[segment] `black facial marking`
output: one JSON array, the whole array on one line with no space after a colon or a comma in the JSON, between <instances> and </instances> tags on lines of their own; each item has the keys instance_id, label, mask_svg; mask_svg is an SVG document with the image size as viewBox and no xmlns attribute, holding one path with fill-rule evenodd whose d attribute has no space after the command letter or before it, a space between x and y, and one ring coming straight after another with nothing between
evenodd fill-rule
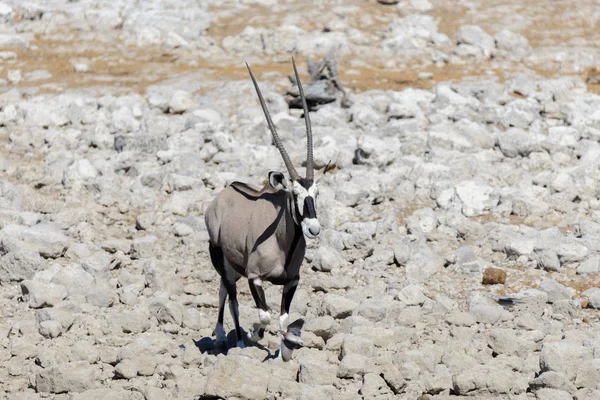
<instances>
[{"instance_id":1,"label":"black facial marking","mask_svg":"<svg viewBox=\"0 0 600 400\"><path fill-rule=\"evenodd\" d=\"M305 199L304 204L303 217L306 218L316 218L316 210L315 205L314 198L308 195Z\"/></svg>"},{"instance_id":2,"label":"black facial marking","mask_svg":"<svg viewBox=\"0 0 600 400\"><path fill-rule=\"evenodd\" d=\"M307 190L313 185L314 181L315 180L311 179L300 178L299 180L298 178L298 183Z\"/></svg>"}]
</instances>

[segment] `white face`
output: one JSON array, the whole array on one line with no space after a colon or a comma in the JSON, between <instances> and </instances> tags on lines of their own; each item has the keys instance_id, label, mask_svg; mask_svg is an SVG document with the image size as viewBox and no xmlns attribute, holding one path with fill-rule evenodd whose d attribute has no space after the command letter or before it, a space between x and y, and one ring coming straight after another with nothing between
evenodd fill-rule
<instances>
[{"instance_id":1,"label":"white face","mask_svg":"<svg viewBox=\"0 0 600 400\"><path fill-rule=\"evenodd\" d=\"M316 215L316 198L318 194L318 189L316 183L314 183L307 189L302 186L298 181L294 181L292 187L293 192L296 198L298 208L301 220L301 225L304 235L309 238L315 238L320 235L321 227Z\"/></svg>"}]
</instances>

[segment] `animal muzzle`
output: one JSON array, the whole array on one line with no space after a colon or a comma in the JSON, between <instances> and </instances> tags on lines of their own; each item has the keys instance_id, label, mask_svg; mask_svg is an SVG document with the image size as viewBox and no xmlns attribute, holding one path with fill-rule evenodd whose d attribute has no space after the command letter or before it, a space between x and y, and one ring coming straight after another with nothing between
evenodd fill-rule
<instances>
[{"instance_id":1,"label":"animal muzzle","mask_svg":"<svg viewBox=\"0 0 600 400\"><path fill-rule=\"evenodd\" d=\"M316 218L306 218L301 221L302 228L304 235L310 238L315 238L319 236L321 232L321 226L319 222Z\"/></svg>"}]
</instances>

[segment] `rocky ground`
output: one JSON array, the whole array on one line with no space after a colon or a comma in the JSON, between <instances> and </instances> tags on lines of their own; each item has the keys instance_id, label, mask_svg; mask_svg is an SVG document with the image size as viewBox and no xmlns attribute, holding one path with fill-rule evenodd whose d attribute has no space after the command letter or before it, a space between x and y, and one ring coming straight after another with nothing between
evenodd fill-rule
<instances>
[{"instance_id":1,"label":"rocky ground","mask_svg":"<svg viewBox=\"0 0 600 400\"><path fill-rule=\"evenodd\" d=\"M323 2L319 5L279 0L246 0L232 4L208 0L150 1L5 1L0 6L0 398L17 399L422 399L469 398L492 399L600 399L600 231L600 3L596 1L439 0ZM318 168L332 160L335 168L321 180L318 212L325 232L310 243L290 317L307 320L302 335L306 344L288 364L271 357L279 346L275 322L259 345L215 356L210 349L216 317L218 278L209 261L203 211L217 192L233 179L262 184L269 170L284 168L267 128L243 62L248 61L258 77L284 143L298 167L306 154L302 113L286 104L292 51L306 79L306 60L336 54L340 81L348 92L348 104L330 103L311 113ZM239 282L241 322L247 331L258 321L247 284ZM267 300L278 311L281 287L267 286ZM502 270L488 285L481 282L489 267ZM233 329L227 312L226 330Z\"/></svg>"}]
</instances>

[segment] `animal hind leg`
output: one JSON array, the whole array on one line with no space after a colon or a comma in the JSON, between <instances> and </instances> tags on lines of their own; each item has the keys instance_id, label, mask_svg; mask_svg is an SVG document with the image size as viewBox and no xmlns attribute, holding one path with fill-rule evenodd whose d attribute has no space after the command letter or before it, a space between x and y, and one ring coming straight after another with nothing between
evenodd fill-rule
<instances>
[{"instance_id":1,"label":"animal hind leg","mask_svg":"<svg viewBox=\"0 0 600 400\"><path fill-rule=\"evenodd\" d=\"M245 347L245 343L243 337L242 332L239 321L239 305L237 300L236 287L235 280L233 284L226 284L227 291L229 296L229 306L234 322L236 335L237 345L238 347L243 348Z\"/></svg>"},{"instance_id":2,"label":"animal hind leg","mask_svg":"<svg viewBox=\"0 0 600 400\"><path fill-rule=\"evenodd\" d=\"M227 290L225 284L226 275L225 268L224 258L222 250L211 243L209 245L209 251L213 265L221 277L219 292L219 306L217 323L215 329L215 335L216 337L215 346L219 348L226 347L227 339L223 324L225 304L227 296Z\"/></svg>"},{"instance_id":3,"label":"animal hind leg","mask_svg":"<svg viewBox=\"0 0 600 400\"><path fill-rule=\"evenodd\" d=\"M219 334L218 328L223 326L223 310L226 297L229 296L229 307L235 326L237 345L240 347L245 347L239 322L239 312L236 289L236 282L238 275L234 269L224 256L221 248L210 243L209 249L213 265L221 277L221 284L219 296L220 300L219 315L217 325L217 334Z\"/></svg>"},{"instance_id":4,"label":"animal hind leg","mask_svg":"<svg viewBox=\"0 0 600 400\"><path fill-rule=\"evenodd\" d=\"M224 312L227 295L227 291L222 277L219 292L219 301L218 318L215 330L216 339L215 346L218 347L226 347L227 342L227 338L226 333L223 326Z\"/></svg>"},{"instance_id":5,"label":"animal hind leg","mask_svg":"<svg viewBox=\"0 0 600 400\"><path fill-rule=\"evenodd\" d=\"M239 276L234 269L226 259L224 259L225 269L225 275L223 282L229 298L229 307L234 323L236 335L237 346L241 348L245 348L245 343L239 321L239 305L237 299L237 293L236 282Z\"/></svg>"},{"instance_id":6,"label":"animal hind leg","mask_svg":"<svg viewBox=\"0 0 600 400\"><path fill-rule=\"evenodd\" d=\"M271 319L263 288L262 287L262 282L260 278L257 278L248 280L251 293L255 301L258 312L260 326L254 329L252 333L248 333L248 337L250 341L257 342L264 337L264 332Z\"/></svg>"}]
</instances>

